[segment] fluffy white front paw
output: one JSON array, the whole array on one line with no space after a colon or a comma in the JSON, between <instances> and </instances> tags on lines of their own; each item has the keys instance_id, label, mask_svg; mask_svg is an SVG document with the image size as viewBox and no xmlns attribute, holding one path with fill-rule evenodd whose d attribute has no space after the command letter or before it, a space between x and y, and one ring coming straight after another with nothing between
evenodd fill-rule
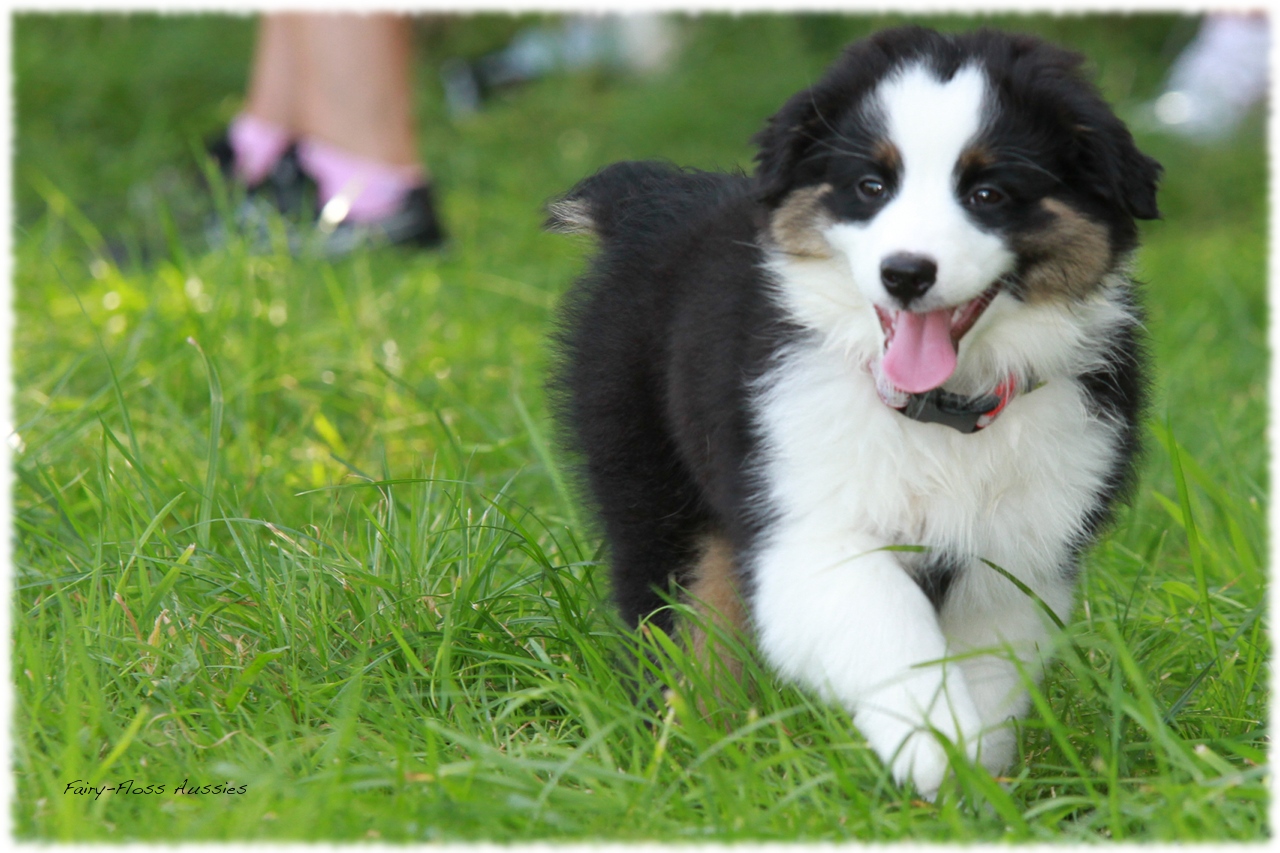
<instances>
[{"instance_id":1,"label":"fluffy white front paw","mask_svg":"<svg viewBox=\"0 0 1280 853\"><path fill-rule=\"evenodd\" d=\"M948 753L939 740L940 731L918 730L909 735L892 760L891 767L895 781L900 785L910 780L923 798L933 802L949 768ZM971 733L964 737L950 732L943 735L962 748L962 753L970 763L978 763L991 775L998 776L1011 764L1016 748L1016 739L1011 726L1001 725L976 737ZM973 745L981 743L975 751Z\"/></svg>"},{"instance_id":2,"label":"fluffy white front paw","mask_svg":"<svg viewBox=\"0 0 1280 853\"><path fill-rule=\"evenodd\" d=\"M933 732L925 730L913 733L901 745L892 759L890 767L895 780L900 786L910 781L922 797L930 801L934 800L949 768L947 753Z\"/></svg>"},{"instance_id":3,"label":"fluffy white front paw","mask_svg":"<svg viewBox=\"0 0 1280 853\"><path fill-rule=\"evenodd\" d=\"M854 714L854 722L876 752L890 768L896 782L900 785L910 781L922 796L931 801L935 798L949 767L948 754L938 736L945 737L972 763L978 756L981 730L981 721L966 691L960 685L951 685L945 695L935 695L924 703L909 690L888 691L879 695L875 704L867 703Z\"/></svg>"},{"instance_id":4,"label":"fluffy white front paw","mask_svg":"<svg viewBox=\"0 0 1280 853\"><path fill-rule=\"evenodd\" d=\"M1011 722L1007 721L983 731L978 759L984 768L993 776L998 776L1008 769L1016 757L1016 732Z\"/></svg>"}]
</instances>

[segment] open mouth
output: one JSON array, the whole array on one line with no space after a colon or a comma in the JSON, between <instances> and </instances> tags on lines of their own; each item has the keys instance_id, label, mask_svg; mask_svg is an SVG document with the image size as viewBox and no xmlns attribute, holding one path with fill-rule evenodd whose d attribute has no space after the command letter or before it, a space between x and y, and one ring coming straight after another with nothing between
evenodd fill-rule
<instances>
[{"instance_id":1,"label":"open mouth","mask_svg":"<svg viewBox=\"0 0 1280 853\"><path fill-rule=\"evenodd\" d=\"M960 305L928 312L892 311L876 306L876 311L885 334L885 348L879 367L880 372L896 389L909 394L925 393L942 385L956 369L958 344L963 336L969 331L999 292L1000 286L998 281L974 299Z\"/></svg>"}]
</instances>

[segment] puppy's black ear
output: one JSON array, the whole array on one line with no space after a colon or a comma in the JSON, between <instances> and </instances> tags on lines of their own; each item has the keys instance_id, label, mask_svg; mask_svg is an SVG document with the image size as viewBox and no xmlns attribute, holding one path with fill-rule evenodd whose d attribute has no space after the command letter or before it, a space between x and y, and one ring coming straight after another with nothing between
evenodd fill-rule
<instances>
[{"instance_id":1,"label":"puppy's black ear","mask_svg":"<svg viewBox=\"0 0 1280 853\"><path fill-rule=\"evenodd\" d=\"M792 96L752 140L758 145L756 178L759 188L757 199L769 206L776 205L790 190L820 177L819 153L839 148L832 143L838 134L837 128L848 111L859 108L866 94L892 63L938 35L920 27L905 26L881 31L867 38L848 45L815 85Z\"/></svg>"},{"instance_id":2,"label":"puppy's black ear","mask_svg":"<svg viewBox=\"0 0 1280 853\"><path fill-rule=\"evenodd\" d=\"M1105 116L1095 116L1075 128L1078 145L1081 173L1096 193L1137 219L1158 219L1160 215L1156 199L1158 182L1163 169L1158 162L1139 151L1131 134L1119 120L1108 112Z\"/></svg>"},{"instance_id":3,"label":"puppy's black ear","mask_svg":"<svg viewBox=\"0 0 1280 853\"><path fill-rule=\"evenodd\" d=\"M840 148L835 142L841 122L850 111L862 109L865 97L890 68L915 56L940 53L948 49L947 38L934 31L915 25L906 25L882 30L847 46L816 84L789 99L752 140L758 145L756 178L759 187L758 200L773 207L792 189L821 179L822 165L818 154Z\"/></svg>"},{"instance_id":4,"label":"puppy's black ear","mask_svg":"<svg viewBox=\"0 0 1280 853\"><path fill-rule=\"evenodd\" d=\"M1029 35L1006 35L994 30L981 30L973 36L999 70L1002 97L1022 111L1048 120L1038 131L1051 139L1061 138L1068 143L1073 178L1089 191L1129 217L1139 219L1160 218L1156 200L1157 184L1162 170L1159 164L1139 151L1129 130L1114 113L1090 78L1083 55Z\"/></svg>"},{"instance_id":5,"label":"puppy's black ear","mask_svg":"<svg viewBox=\"0 0 1280 853\"><path fill-rule=\"evenodd\" d=\"M833 135L832 124L839 116L829 114L835 105L828 104L826 80L793 96L768 121L765 127L752 138L758 146L756 178L759 189L757 197L762 203L772 207L796 184L798 168L823 140Z\"/></svg>"}]
</instances>

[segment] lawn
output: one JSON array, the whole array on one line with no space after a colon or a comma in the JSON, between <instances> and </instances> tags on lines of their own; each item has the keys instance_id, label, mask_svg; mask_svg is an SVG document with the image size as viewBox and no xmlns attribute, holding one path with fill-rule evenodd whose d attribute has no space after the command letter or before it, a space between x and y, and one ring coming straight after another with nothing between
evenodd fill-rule
<instances>
[{"instance_id":1,"label":"lawn","mask_svg":"<svg viewBox=\"0 0 1280 853\"><path fill-rule=\"evenodd\" d=\"M1266 155L1260 115L1223 145L1203 149L1146 130L1141 111L1196 21L1167 16L1001 18L998 24L1043 33L1088 53L1104 91L1165 169L1161 221L1146 223L1136 270L1145 287L1157 379L1142 483L1133 505L1085 561L1082 597L1019 733L1022 761L999 780L964 768L931 804L895 787L844 714L779 683L752 657L749 682L704 719L690 710L679 648L662 634L624 630L609 609L599 542L551 439L542 387L556 297L582 266L586 244L540 231L542 202L610 160L653 156L703 168L750 166L749 137L789 94L812 81L843 43L889 20L851 17L704 17L679 21L685 43L673 68L647 79L588 72L555 76L500 96L466 120L447 116L436 74L443 57L491 50L531 21L484 16L423 24L419 94L423 152L437 176L452 243L445 252L369 251L334 263L251 252L241 239L209 251L200 235L214 204L200 186L199 146L237 110L254 31L247 17L21 15L13 25L16 105L12 626L14 831L28 840L933 840L1260 840L1268 835L1266 564Z\"/></svg>"}]
</instances>

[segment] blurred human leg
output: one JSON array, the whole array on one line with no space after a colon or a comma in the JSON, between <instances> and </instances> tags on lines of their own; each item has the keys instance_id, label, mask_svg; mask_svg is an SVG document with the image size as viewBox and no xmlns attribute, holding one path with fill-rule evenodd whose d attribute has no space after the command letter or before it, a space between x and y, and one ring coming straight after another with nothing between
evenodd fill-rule
<instances>
[{"instance_id":1,"label":"blurred human leg","mask_svg":"<svg viewBox=\"0 0 1280 853\"><path fill-rule=\"evenodd\" d=\"M302 83L299 77L301 55L299 41L305 16L291 13L264 14L260 20L244 113L275 125L295 134L299 124L299 105Z\"/></svg>"},{"instance_id":2,"label":"blurred human leg","mask_svg":"<svg viewBox=\"0 0 1280 853\"><path fill-rule=\"evenodd\" d=\"M245 109L231 122L226 135L231 154L219 158L241 183L251 188L261 184L286 152L296 134L299 87L297 78L298 56L298 15L267 15L262 18L259 28Z\"/></svg>"},{"instance_id":3,"label":"blurred human leg","mask_svg":"<svg viewBox=\"0 0 1280 853\"><path fill-rule=\"evenodd\" d=\"M400 14L311 14L297 16L298 49L295 76L298 85L296 121L292 124L298 134L332 144L355 156L392 166L419 165L412 109L412 35L410 18Z\"/></svg>"},{"instance_id":4,"label":"blurred human leg","mask_svg":"<svg viewBox=\"0 0 1280 853\"><path fill-rule=\"evenodd\" d=\"M426 174L418 153L412 106L412 34L410 20L402 15L313 14L299 19L298 110L299 159L304 169L316 180L323 210L322 222L376 222L399 212L412 191L426 183Z\"/></svg>"},{"instance_id":5,"label":"blurred human leg","mask_svg":"<svg viewBox=\"0 0 1280 853\"><path fill-rule=\"evenodd\" d=\"M314 181L321 213L319 225L336 245L338 225L379 225L381 240L433 245L442 239L425 168L418 153L412 105L413 44L410 18L401 14L271 14L262 18L245 109L231 124L228 134L236 178L251 188L275 176L281 165L292 165ZM284 155L296 144L296 159Z\"/></svg>"}]
</instances>

